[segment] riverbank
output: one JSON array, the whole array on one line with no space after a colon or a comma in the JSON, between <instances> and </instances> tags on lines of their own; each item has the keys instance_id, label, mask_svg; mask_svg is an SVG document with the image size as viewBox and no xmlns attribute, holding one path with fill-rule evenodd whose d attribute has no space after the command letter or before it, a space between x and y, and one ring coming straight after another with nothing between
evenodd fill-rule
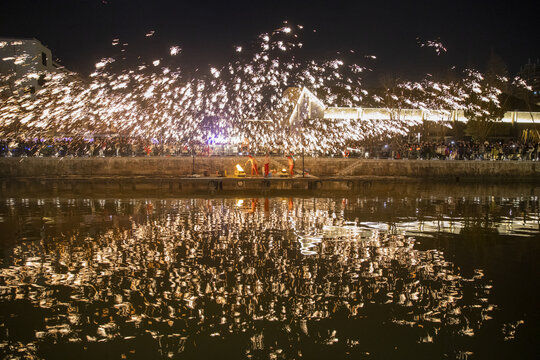
<instances>
[{"instance_id":1,"label":"riverbank","mask_svg":"<svg viewBox=\"0 0 540 360\"><path fill-rule=\"evenodd\" d=\"M190 177L195 174L201 177L213 177L220 174L234 175L236 163L245 166L248 157L129 157L83 158L72 157L55 158L21 157L19 158L0 158L0 179L42 178L55 179L77 178L122 177L130 179L140 177L161 179ZM360 177L373 180L391 180L396 178L403 178L446 181L470 180L475 181L514 181L521 180L536 181L540 179L540 164L534 161L465 161L361 159L345 158L316 158L306 157L303 162L301 157L296 159L295 168L296 175L301 177L303 167L310 176L323 179L330 178ZM287 158L271 158L270 168L278 172L283 168L288 168ZM258 164L262 166L263 158L257 158Z\"/></svg>"},{"instance_id":2,"label":"riverbank","mask_svg":"<svg viewBox=\"0 0 540 360\"><path fill-rule=\"evenodd\" d=\"M531 161L473 161L377 160L330 158L306 158L303 165L307 173L305 177L301 176L302 163L301 158L296 161L296 173L293 178L274 176L270 178L256 177L240 177L233 175L236 164L245 165L246 157L203 157L199 158L179 157L86 158L0 158L0 191L2 195L23 194L125 196L181 196L185 194L214 195L288 195L315 195L339 193L379 193L384 194L405 191L417 191L435 184L471 184L469 191L482 191L489 184L506 184L510 189L518 184L535 187L540 181L540 165ZM271 169L279 170L288 166L285 158L272 158Z\"/></svg>"},{"instance_id":3,"label":"riverbank","mask_svg":"<svg viewBox=\"0 0 540 360\"><path fill-rule=\"evenodd\" d=\"M304 197L337 196L372 196L390 197L401 196L414 197L429 193L444 196L450 195L454 197L494 194L498 196L526 196L540 194L540 183L536 181L495 182L461 181L434 181L404 177L349 177L303 178L281 178L265 179L261 178L207 177L192 178L184 177L169 178L146 177L71 177L60 178L24 178L0 179L0 197L97 197L112 198L135 197L176 198L185 196L208 197L239 197L297 196Z\"/></svg>"}]
</instances>

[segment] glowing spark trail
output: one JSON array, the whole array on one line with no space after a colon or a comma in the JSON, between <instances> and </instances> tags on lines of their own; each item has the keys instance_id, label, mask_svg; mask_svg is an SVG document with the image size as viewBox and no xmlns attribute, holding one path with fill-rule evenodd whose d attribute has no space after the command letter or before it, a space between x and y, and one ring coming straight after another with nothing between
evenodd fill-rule
<instances>
[{"instance_id":1,"label":"glowing spark trail","mask_svg":"<svg viewBox=\"0 0 540 360\"><path fill-rule=\"evenodd\" d=\"M417 41L421 48L422 47L429 47L433 48L437 55L439 55L443 52L447 52L447 50L442 43L438 37L436 40L428 40L424 42L420 41L419 37L418 39L417 37Z\"/></svg>"},{"instance_id":2,"label":"glowing spark trail","mask_svg":"<svg viewBox=\"0 0 540 360\"><path fill-rule=\"evenodd\" d=\"M176 46L172 46L170 49L170 55L173 56L174 56L180 53L181 49L180 47Z\"/></svg>"}]
</instances>

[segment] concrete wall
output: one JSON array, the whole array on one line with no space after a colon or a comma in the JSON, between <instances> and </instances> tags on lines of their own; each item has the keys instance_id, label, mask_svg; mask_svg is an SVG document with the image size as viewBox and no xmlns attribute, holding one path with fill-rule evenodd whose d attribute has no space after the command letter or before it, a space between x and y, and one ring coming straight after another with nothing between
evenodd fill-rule
<instances>
[{"instance_id":1,"label":"concrete wall","mask_svg":"<svg viewBox=\"0 0 540 360\"><path fill-rule=\"evenodd\" d=\"M540 163L525 161L437 161L415 160L365 160L334 158L305 158L305 167L312 175L325 177L361 176L374 178L383 177L400 177L428 179L445 179L454 180L458 177L463 179L468 178L480 180L506 180L519 179L540 180ZM101 177L144 177L171 178L191 175L193 170L193 157L141 157L127 158L0 158L0 178L8 179L21 178L78 178ZM247 157L196 157L194 168L196 174L214 176L217 171L226 171L231 176L234 172L235 164L245 165ZM283 158L272 158L271 169L287 168L287 160ZM296 158L296 169L300 175L302 167L302 158ZM260 166L263 158L257 158Z\"/></svg>"}]
</instances>

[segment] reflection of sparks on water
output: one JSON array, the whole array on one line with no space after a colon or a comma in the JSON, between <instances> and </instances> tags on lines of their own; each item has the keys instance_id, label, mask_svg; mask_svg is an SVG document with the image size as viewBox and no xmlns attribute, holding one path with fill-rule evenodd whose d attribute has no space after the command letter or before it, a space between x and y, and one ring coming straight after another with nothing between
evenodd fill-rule
<instances>
[{"instance_id":1,"label":"reflection of sparks on water","mask_svg":"<svg viewBox=\"0 0 540 360\"><path fill-rule=\"evenodd\" d=\"M362 232L361 228L357 226L356 222L344 222L341 226L329 225L324 225L322 229L325 237L330 238L339 237L343 237L351 239L351 238L355 238L359 237Z\"/></svg>"},{"instance_id":2,"label":"reflection of sparks on water","mask_svg":"<svg viewBox=\"0 0 540 360\"><path fill-rule=\"evenodd\" d=\"M264 348L269 351L265 324L277 321L288 326L291 334L301 334L311 341L328 344L343 343L349 346L365 346L359 337L337 333L333 325L318 320L333 319L338 311L352 321L370 317L374 308L389 314L386 322L416 329L419 342L433 342L441 331L454 336L473 336L489 318L494 306L489 301L490 286L479 269L472 278L464 278L439 250L416 250L412 236L390 234L385 224L373 222L346 222L343 213L344 207L359 206L354 201L344 202L328 199L304 200L271 199L268 212L258 207L243 208L243 199L138 200L39 200L10 198L5 201L0 213L7 221L35 206L51 214L50 220L36 219L37 226L46 226L40 240L18 242L0 272L4 284L0 289L0 299L7 303L23 299L37 309L64 309L44 318L44 326L36 326L34 343L53 337L61 342L103 341L136 339L146 333L159 340L159 347L181 353L185 341L178 342L180 337L196 339L204 331L223 339L246 330L253 341L248 353ZM61 219L77 207L84 209L88 225L105 224L105 231L90 235L84 227L69 230ZM473 297L465 302L462 295L469 289ZM126 331L134 322L139 331ZM170 329L170 335L164 336L162 328ZM32 347L28 343L25 351L32 354ZM58 226L57 236L50 230ZM90 331L90 324L96 325L95 331ZM509 326L507 332L511 337L513 329ZM187 329L184 321L191 318ZM151 204L152 213L146 211Z\"/></svg>"},{"instance_id":3,"label":"reflection of sparks on water","mask_svg":"<svg viewBox=\"0 0 540 360\"><path fill-rule=\"evenodd\" d=\"M316 255L318 251L314 251L314 248L322 241L322 237L297 235L298 237L298 241L300 244L300 252L304 255Z\"/></svg>"}]
</instances>

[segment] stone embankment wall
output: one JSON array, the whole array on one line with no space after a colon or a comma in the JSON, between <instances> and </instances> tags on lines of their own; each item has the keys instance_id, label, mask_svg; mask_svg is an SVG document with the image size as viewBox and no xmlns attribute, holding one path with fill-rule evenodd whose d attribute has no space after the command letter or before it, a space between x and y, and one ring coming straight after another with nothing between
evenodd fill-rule
<instances>
[{"instance_id":1,"label":"stone embankment wall","mask_svg":"<svg viewBox=\"0 0 540 360\"><path fill-rule=\"evenodd\" d=\"M203 176L215 176L218 171L226 171L228 175L233 175L236 163L246 167L246 173L250 170L246 163L247 157L198 157L194 159L190 157L127 157L123 158L0 158L0 178L8 179L19 178L112 177L180 177L189 176L193 173ZM305 168L312 176L327 177L340 177L357 176L378 178L379 177L400 177L428 179L453 179L458 178L491 179L512 179L523 178L540 180L540 163L525 161L438 161L416 160L368 160L329 158L305 158ZM287 158L272 158L270 169L287 168ZM297 157L295 167L296 172L301 175L302 159ZM263 158L258 159L261 168Z\"/></svg>"}]
</instances>

